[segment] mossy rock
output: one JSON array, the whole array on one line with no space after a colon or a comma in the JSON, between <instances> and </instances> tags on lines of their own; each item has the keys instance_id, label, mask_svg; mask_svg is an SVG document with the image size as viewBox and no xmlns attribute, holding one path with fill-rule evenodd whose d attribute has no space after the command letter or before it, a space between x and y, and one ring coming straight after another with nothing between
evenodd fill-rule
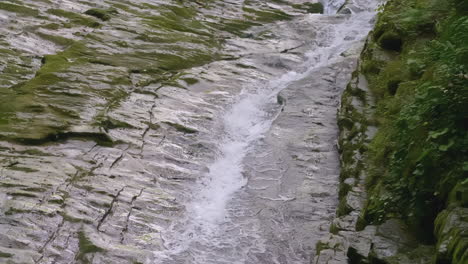
<instances>
[{"instance_id":1,"label":"mossy rock","mask_svg":"<svg viewBox=\"0 0 468 264\"><path fill-rule=\"evenodd\" d=\"M177 123L167 122L162 122L174 128L178 131L182 132L186 134L193 134L198 132L198 131L192 128L187 127L183 125Z\"/></svg>"},{"instance_id":2,"label":"mossy rock","mask_svg":"<svg viewBox=\"0 0 468 264\"><path fill-rule=\"evenodd\" d=\"M181 80L182 80L189 85L193 85L198 83L199 81L198 79L189 77L185 77L187 78L181 78Z\"/></svg>"},{"instance_id":3,"label":"mossy rock","mask_svg":"<svg viewBox=\"0 0 468 264\"><path fill-rule=\"evenodd\" d=\"M98 121L97 124L101 127L106 131L107 131L111 129L116 129L121 128L131 129L135 128L134 126L126 122L107 117L108 118L102 118L104 119Z\"/></svg>"},{"instance_id":4,"label":"mossy rock","mask_svg":"<svg viewBox=\"0 0 468 264\"><path fill-rule=\"evenodd\" d=\"M79 245L79 252L76 259L82 261L82 263L90 263L90 262L86 257L87 254L102 252L105 250L101 248L92 243L92 241L88 238L84 232L85 231L81 231L78 233Z\"/></svg>"},{"instance_id":5,"label":"mossy rock","mask_svg":"<svg viewBox=\"0 0 468 264\"><path fill-rule=\"evenodd\" d=\"M66 38L61 36L46 34L45 34L41 32L36 33L42 38L49 41L53 42L58 45L66 47L71 46L75 41L71 39ZM49 55L47 56L51 56L53 55Z\"/></svg>"},{"instance_id":6,"label":"mossy rock","mask_svg":"<svg viewBox=\"0 0 468 264\"><path fill-rule=\"evenodd\" d=\"M86 11L85 14L95 17L103 21L107 21L111 19L111 14L113 14L116 12L112 10L107 10L94 8Z\"/></svg>"},{"instance_id":7,"label":"mossy rock","mask_svg":"<svg viewBox=\"0 0 468 264\"><path fill-rule=\"evenodd\" d=\"M27 16L38 16L39 12L38 10L27 7L23 5L19 5L1 2L0 5L0 10L4 10L10 12L16 13L20 15Z\"/></svg>"},{"instance_id":8,"label":"mossy rock","mask_svg":"<svg viewBox=\"0 0 468 264\"><path fill-rule=\"evenodd\" d=\"M297 9L301 9L304 10L308 13L315 13L322 14L324 11L324 7L322 3L314 3L306 2L308 3L300 4L295 4L291 6Z\"/></svg>"},{"instance_id":9,"label":"mossy rock","mask_svg":"<svg viewBox=\"0 0 468 264\"><path fill-rule=\"evenodd\" d=\"M3 252L0 251L0 258L10 258L14 256L14 255L9 253Z\"/></svg>"},{"instance_id":10,"label":"mossy rock","mask_svg":"<svg viewBox=\"0 0 468 264\"><path fill-rule=\"evenodd\" d=\"M442 211L437 217L435 224L435 233L438 238L436 258L436 263L441 264L449 263L454 264L464 264L468 262L468 234L467 230L468 212L466 208L457 207L449 210Z\"/></svg>"},{"instance_id":11,"label":"mossy rock","mask_svg":"<svg viewBox=\"0 0 468 264\"><path fill-rule=\"evenodd\" d=\"M342 130L345 128L349 130L351 130L354 125L354 121L349 118L345 117L340 117L338 120L338 125L341 131Z\"/></svg>"},{"instance_id":12,"label":"mossy rock","mask_svg":"<svg viewBox=\"0 0 468 264\"><path fill-rule=\"evenodd\" d=\"M338 207L336 213L339 217L347 215L353 211L353 209L349 207L347 201L346 196L344 196L339 199Z\"/></svg>"},{"instance_id":13,"label":"mossy rock","mask_svg":"<svg viewBox=\"0 0 468 264\"><path fill-rule=\"evenodd\" d=\"M73 24L81 25L89 27L93 27L95 28L100 26L100 25L95 19L86 17L80 14L60 9L49 9L48 8L47 13L57 16L69 19L69 22Z\"/></svg>"},{"instance_id":14,"label":"mossy rock","mask_svg":"<svg viewBox=\"0 0 468 264\"><path fill-rule=\"evenodd\" d=\"M269 23L282 20L288 20L292 19L292 16L286 13L281 10L275 9L262 9L260 10L247 7L243 7L243 11L247 13L244 17L250 20L252 20L262 22Z\"/></svg>"},{"instance_id":15,"label":"mossy rock","mask_svg":"<svg viewBox=\"0 0 468 264\"><path fill-rule=\"evenodd\" d=\"M381 72L383 65L384 67L384 62L380 61L372 60L363 60L361 63L361 65L362 73L367 74L378 74Z\"/></svg>"}]
</instances>

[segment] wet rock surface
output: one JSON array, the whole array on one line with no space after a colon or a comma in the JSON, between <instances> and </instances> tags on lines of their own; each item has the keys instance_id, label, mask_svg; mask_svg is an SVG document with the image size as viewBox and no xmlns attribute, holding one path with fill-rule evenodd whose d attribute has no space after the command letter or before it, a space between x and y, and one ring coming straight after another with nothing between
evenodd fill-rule
<instances>
[{"instance_id":1,"label":"wet rock surface","mask_svg":"<svg viewBox=\"0 0 468 264\"><path fill-rule=\"evenodd\" d=\"M338 124L340 128L339 143L340 160L341 166L339 194L340 198L336 218L332 221L329 234L321 238L317 244L317 255L312 263L328 263L333 264L344 263L431 263L434 247L429 245L420 245L416 238L412 236L405 223L397 219L390 219L379 225L365 225L362 215L367 198L365 189L366 177L365 149L375 134L376 129L370 120L374 110L374 98L369 90L366 78L361 72L363 65L358 65L357 69L345 90L341 99L341 105L338 115Z\"/></svg>"},{"instance_id":2,"label":"wet rock surface","mask_svg":"<svg viewBox=\"0 0 468 264\"><path fill-rule=\"evenodd\" d=\"M0 5L0 70L0 261L11 263L307 263L312 259L318 238L326 233L335 209L339 167L335 144L338 132L335 117L341 91L345 87L354 68L362 38L371 26L367 18L353 24L355 31L347 30L351 15L323 16L292 5L301 5L305 1L209 1L205 2L155 1L2 1ZM247 150L242 172L247 183L229 199L227 218L211 237L196 229L187 231L186 224L192 220L188 214L191 204L206 183L204 179L219 155L226 124L220 121L228 108L246 94L256 94L267 82L292 71L302 76L285 86L279 96L264 106L272 127ZM352 12L373 11L362 1L353 4L363 7ZM341 246L340 238L331 237L333 248ZM347 206L354 209L360 206L356 200ZM219 244L209 244L207 238L216 238ZM350 224L345 222L341 224L344 231Z\"/></svg>"}]
</instances>

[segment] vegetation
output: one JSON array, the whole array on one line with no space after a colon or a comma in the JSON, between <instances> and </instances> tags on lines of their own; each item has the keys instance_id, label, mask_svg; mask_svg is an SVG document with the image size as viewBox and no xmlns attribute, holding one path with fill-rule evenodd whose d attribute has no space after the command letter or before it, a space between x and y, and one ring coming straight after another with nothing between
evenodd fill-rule
<instances>
[{"instance_id":1,"label":"vegetation","mask_svg":"<svg viewBox=\"0 0 468 264\"><path fill-rule=\"evenodd\" d=\"M324 11L324 7L322 3L315 3L305 2L307 3L299 4L294 4L291 6L297 9L305 10L308 13L323 13Z\"/></svg>"},{"instance_id":2,"label":"vegetation","mask_svg":"<svg viewBox=\"0 0 468 264\"><path fill-rule=\"evenodd\" d=\"M367 151L369 169L367 183L369 198L363 217L365 223L378 224L390 218L401 218L411 227L421 242L431 244L437 241L433 231L436 218L445 225L445 220L453 208L466 208L468 204L466 193L468 186L467 174L468 170L468 23L468 0L393 0L388 2L384 9L380 14L377 24L363 55L361 70L368 80L371 91L377 101L375 116L371 123L378 125L379 129ZM466 263L468 256L462 253L467 251L468 240L465 234L456 228L456 241L451 240L448 255L443 261L437 256L438 263ZM439 243L443 237L438 235Z\"/></svg>"},{"instance_id":3,"label":"vegetation","mask_svg":"<svg viewBox=\"0 0 468 264\"><path fill-rule=\"evenodd\" d=\"M14 256L14 255L9 253L3 252L0 251L0 258L10 258Z\"/></svg>"},{"instance_id":4,"label":"vegetation","mask_svg":"<svg viewBox=\"0 0 468 264\"><path fill-rule=\"evenodd\" d=\"M103 21L107 21L111 19L111 14L115 14L118 12L115 10L107 10L94 8L86 11L85 14L95 17Z\"/></svg>"},{"instance_id":5,"label":"vegetation","mask_svg":"<svg viewBox=\"0 0 468 264\"><path fill-rule=\"evenodd\" d=\"M60 9L50 9L46 11L48 12L47 13L57 16L62 17L69 19L70 23L84 26L93 27L99 27L100 25L97 21L91 18L89 18L77 13L64 10Z\"/></svg>"},{"instance_id":6,"label":"vegetation","mask_svg":"<svg viewBox=\"0 0 468 264\"><path fill-rule=\"evenodd\" d=\"M162 122L174 128L178 131L188 134L190 134L197 133L198 131L192 128L187 127L183 125L177 123L167 122Z\"/></svg>"},{"instance_id":7,"label":"vegetation","mask_svg":"<svg viewBox=\"0 0 468 264\"><path fill-rule=\"evenodd\" d=\"M18 5L9 3L1 2L0 5L0 10L5 10L5 11L17 13L17 14L25 16L38 16L39 12L38 10L27 7L23 5Z\"/></svg>"},{"instance_id":8,"label":"vegetation","mask_svg":"<svg viewBox=\"0 0 468 264\"><path fill-rule=\"evenodd\" d=\"M101 248L92 243L92 242L86 235L84 231L80 231L78 234L79 244L79 252L77 256L77 260L78 260L82 263L91 263L86 257L87 254L102 252L105 250Z\"/></svg>"},{"instance_id":9,"label":"vegetation","mask_svg":"<svg viewBox=\"0 0 468 264\"><path fill-rule=\"evenodd\" d=\"M282 11L278 9L264 9L260 10L247 7L243 7L243 11L247 13L247 15L243 15L247 18L260 22L270 23L279 20L288 20L292 18L291 16Z\"/></svg>"}]
</instances>

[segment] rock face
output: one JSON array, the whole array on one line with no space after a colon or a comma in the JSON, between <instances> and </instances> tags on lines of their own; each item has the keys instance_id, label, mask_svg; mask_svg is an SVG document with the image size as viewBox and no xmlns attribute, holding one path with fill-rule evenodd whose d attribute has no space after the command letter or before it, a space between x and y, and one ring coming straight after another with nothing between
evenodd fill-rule
<instances>
[{"instance_id":1,"label":"rock face","mask_svg":"<svg viewBox=\"0 0 468 264\"><path fill-rule=\"evenodd\" d=\"M313 13L303 1L92 1L23 1L0 2L0 158L0 262L17 263L309 263L313 257L318 238L325 234L335 209L339 167L335 144L337 136L335 113L341 92L349 80L375 11L376 1L366 0L349 2L349 14L325 16ZM352 189L347 207L357 209L360 205L360 189ZM211 207L219 203L222 220L211 223ZM241 177L239 182L222 181L227 174ZM355 220L348 219L339 224L344 231ZM324 11L332 13L339 1L333 1ZM338 246L341 241L330 237L330 242ZM355 188L359 183L347 182Z\"/></svg>"},{"instance_id":2,"label":"rock face","mask_svg":"<svg viewBox=\"0 0 468 264\"><path fill-rule=\"evenodd\" d=\"M455 47L450 51L446 50L435 57L428 56L438 50L433 43L443 46L450 42L462 46L456 39L466 39L466 29L459 26L467 20L466 12L462 11L463 1L414 1L415 5L407 1L394 0L388 2L379 16L375 29L369 36L352 79L343 94L338 119L340 130L339 140L341 171L337 215L330 228L330 233L318 242L315 263L426 263L449 264L468 263L467 216L467 186L465 162L466 158L466 127L457 121L465 118L465 112L467 80L462 73L452 74L466 68L466 59L446 61L449 53L454 58L463 56ZM443 90L449 89L451 96L446 96L433 92L434 87ZM415 19L415 11L425 16L408 23L408 19ZM339 12L348 13L344 6ZM411 12L405 9L411 6ZM437 5L438 11L432 10ZM431 162L425 161L430 156Z\"/></svg>"},{"instance_id":3,"label":"rock face","mask_svg":"<svg viewBox=\"0 0 468 264\"><path fill-rule=\"evenodd\" d=\"M343 94L341 104L341 108L338 114L338 123L340 127L339 141L341 166L340 183L340 200L337 212L337 216L332 222L329 235L323 237L317 244L317 255L312 263L327 263L331 264L348 263L429 263L431 259L434 248L430 246L419 246L417 241L401 220L391 219L380 225L368 225L363 227L362 213L367 199L365 187L366 174L365 176L366 160L363 154L367 145L374 136L376 128L370 125L369 119L373 112L374 100L369 91L366 77L360 73L362 65L359 65L358 70L353 73L353 77Z\"/></svg>"},{"instance_id":4,"label":"rock face","mask_svg":"<svg viewBox=\"0 0 468 264\"><path fill-rule=\"evenodd\" d=\"M438 242L437 247L436 258L439 263L463 263L468 258L466 245L468 244L468 209L459 205L453 204L449 208L439 214L436 220L436 230L435 230Z\"/></svg>"}]
</instances>

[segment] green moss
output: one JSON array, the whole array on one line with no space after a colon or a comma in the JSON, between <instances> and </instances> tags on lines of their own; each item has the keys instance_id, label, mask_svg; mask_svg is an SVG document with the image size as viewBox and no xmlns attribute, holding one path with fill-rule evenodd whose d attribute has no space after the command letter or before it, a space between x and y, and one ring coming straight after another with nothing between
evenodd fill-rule
<instances>
[{"instance_id":1,"label":"green moss","mask_svg":"<svg viewBox=\"0 0 468 264\"><path fill-rule=\"evenodd\" d=\"M339 196L340 198L345 197L352 188L353 186L348 185L343 182L341 182L339 186ZM340 176L340 178L345 179L351 178L355 178L355 176L353 175L349 175L349 173L345 176Z\"/></svg>"},{"instance_id":2,"label":"green moss","mask_svg":"<svg viewBox=\"0 0 468 264\"><path fill-rule=\"evenodd\" d=\"M86 63L87 57L91 55L90 51L81 42L75 42L64 51L55 55L46 55L43 59L41 68L37 71L36 76L28 81L13 86L8 90L0 94L0 131L0 137L5 136L7 140L17 140L27 142L31 140L35 141L51 140L66 129L68 118L77 118L76 114L62 109L52 104L43 102L44 98L49 98L51 93L51 87L59 84L64 81L63 77L58 76L72 66ZM36 117L49 115L47 119L27 119L18 118L18 113L23 113L23 115L35 115Z\"/></svg>"},{"instance_id":3,"label":"green moss","mask_svg":"<svg viewBox=\"0 0 468 264\"><path fill-rule=\"evenodd\" d=\"M78 231L78 236L79 244L78 242L79 250L79 251L77 255L77 260L79 260L83 262L84 263L91 263L86 257L86 255L100 252L104 252L104 249L101 248L92 243L92 241L87 238L85 233L83 232L85 231L80 231L79 233Z\"/></svg>"},{"instance_id":4,"label":"green moss","mask_svg":"<svg viewBox=\"0 0 468 264\"><path fill-rule=\"evenodd\" d=\"M361 67L362 73L367 74L379 74L382 68L385 63L383 61L371 60L366 59L366 60L361 61Z\"/></svg>"},{"instance_id":5,"label":"green moss","mask_svg":"<svg viewBox=\"0 0 468 264\"><path fill-rule=\"evenodd\" d=\"M41 28L52 30L57 30L62 27L61 26L61 25L57 23L50 23L48 24L42 25Z\"/></svg>"},{"instance_id":6,"label":"green moss","mask_svg":"<svg viewBox=\"0 0 468 264\"><path fill-rule=\"evenodd\" d=\"M241 68L248 69L257 69L257 67L253 66L240 63L237 63L236 66Z\"/></svg>"},{"instance_id":7,"label":"green moss","mask_svg":"<svg viewBox=\"0 0 468 264\"><path fill-rule=\"evenodd\" d=\"M69 19L71 23L75 24L89 27L93 27L95 28L100 26L100 24L95 20L84 16L80 14L60 9L49 9L48 8L47 13L57 16L67 18Z\"/></svg>"},{"instance_id":8,"label":"green moss","mask_svg":"<svg viewBox=\"0 0 468 264\"><path fill-rule=\"evenodd\" d=\"M347 204L347 201L345 196L343 196L343 197L339 199L339 202L337 210L337 215L338 217L347 215L348 214L352 211L352 207L351 209Z\"/></svg>"},{"instance_id":9,"label":"green moss","mask_svg":"<svg viewBox=\"0 0 468 264\"><path fill-rule=\"evenodd\" d=\"M39 11L35 9L30 8L24 5L18 5L9 3L1 2L0 5L0 9L10 12L12 12L16 13L20 15L27 16L37 16L39 15Z\"/></svg>"},{"instance_id":10,"label":"green moss","mask_svg":"<svg viewBox=\"0 0 468 264\"><path fill-rule=\"evenodd\" d=\"M114 3L113 1L112 6L113 8L122 10L126 12L139 15L141 13L139 13L135 10L132 9L129 4L131 3Z\"/></svg>"},{"instance_id":11,"label":"green moss","mask_svg":"<svg viewBox=\"0 0 468 264\"><path fill-rule=\"evenodd\" d=\"M15 166L11 166L13 167L9 167L9 169L17 171L20 171L29 173L33 172L37 172L38 170L31 168L23 167Z\"/></svg>"},{"instance_id":12,"label":"green moss","mask_svg":"<svg viewBox=\"0 0 468 264\"><path fill-rule=\"evenodd\" d=\"M160 129L161 126L158 124L146 122L145 123L149 128L153 130L157 130Z\"/></svg>"},{"instance_id":13,"label":"green moss","mask_svg":"<svg viewBox=\"0 0 468 264\"><path fill-rule=\"evenodd\" d=\"M187 78L181 78L181 80L182 80L188 84L189 85L193 85L199 82L199 80L195 78L185 77Z\"/></svg>"},{"instance_id":14,"label":"green moss","mask_svg":"<svg viewBox=\"0 0 468 264\"><path fill-rule=\"evenodd\" d=\"M316 255L319 255L321 251L325 250L326 249L330 249L330 246L327 244L323 243L319 241L316 245Z\"/></svg>"},{"instance_id":15,"label":"green moss","mask_svg":"<svg viewBox=\"0 0 468 264\"><path fill-rule=\"evenodd\" d=\"M28 187L23 189L24 191L33 192L44 192L48 191L44 188L38 187Z\"/></svg>"},{"instance_id":16,"label":"green moss","mask_svg":"<svg viewBox=\"0 0 468 264\"><path fill-rule=\"evenodd\" d=\"M250 19L261 22L270 23L276 21L285 20L289 20L293 17L281 10L275 9L255 9L243 6L243 11L249 14L249 15L243 15L248 19ZM253 15L255 17L250 17L250 15Z\"/></svg>"},{"instance_id":17,"label":"green moss","mask_svg":"<svg viewBox=\"0 0 468 264\"><path fill-rule=\"evenodd\" d=\"M194 129L184 126L180 124L169 122L162 122L174 128L178 131L189 134L197 133L198 131Z\"/></svg>"},{"instance_id":18,"label":"green moss","mask_svg":"<svg viewBox=\"0 0 468 264\"><path fill-rule=\"evenodd\" d=\"M48 201L48 202L54 204L63 205L65 201L62 199L51 199L49 200Z\"/></svg>"},{"instance_id":19,"label":"green moss","mask_svg":"<svg viewBox=\"0 0 468 264\"><path fill-rule=\"evenodd\" d=\"M95 17L103 21L107 21L111 19L111 14L115 14L117 12L114 10L107 10L94 8L86 11L85 14Z\"/></svg>"},{"instance_id":20,"label":"green moss","mask_svg":"<svg viewBox=\"0 0 468 264\"><path fill-rule=\"evenodd\" d=\"M15 197L24 197L33 198L37 198L38 196L32 193L22 192L15 192L11 193L6 193L9 195Z\"/></svg>"},{"instance_id":21,"label":"green moss","mask_svg":"<svg viewBox=\"0 0 468 264\"><path fill-rule=\"evenodd\" d=\"M143 58L154 59L158 66L158 68L164 71L178 71L203 65L213 61L217 59L218 55L214 54L208 54L204 52L200 51L192 50L191 52L187 51L187 53L183 52L178 55L166 53L147 53L137 52L135 55Z\"/></svg>"},{"instance_id":22,"label":"green moss","mask_svg":"<svg viewBox=\"0 0 468 264\"><path fill-rule=\"evenodd\" d=\"M329 232L336 235L340 230L333 222L330 226L330 228Z\"/></svg>"},{"instance_id":23,"label":"green moss","mask_svg":"<svg viewBox=\"0 0 468 264\"><path fill-rule=\"evenodd\" d=\"M127 48L129 47L128 43L124 41L115 41L114 43L118 46L120 47Z\"/></svg>"},{"instance_id":24,"label":"green moss","mask_svg":"<svg viewBox=\"0 0 468 264\"><path fill-rule=\"evenodd\" d=\"M101 127L105 130L108 131L109 129L126 128L128 129L135 128L134 126L126 122L118 120L113 119L109 117L101 119L97 123L97 125Z\"/></svg>"},{"instance_id":25,"label":"green moss","mask_svg":"<svg viewBox=\"0 0 468 264\"><path fill-rule=\"evenodd\" d=\"M292 7L298 9L306 11L308 13L317 13L321 14L324 12L324 8L322 3L315 3L305 2L307 3L299 4L293 4Z\"/></svg>"},{"instance_id":26,"label":"green moss","mask_svg":"<svg viewBox=\"0 0 468 264\"><path fill-rule=\"evenodd\" d=\"M206 37L210 37L210 34L205 30L206 28L202 23L196 20L186 20L173 14L169 13L164 13L160 16L147 17L144 21L148 26L159 29L164 29L173 31L177 31L183 33L190 33Z\"/></svg>"},{"instance_id":27,"label":"green moss","mask_svg":"<svg viewBox=\"0 0 468 264\"><path fill-rule=\"evenodd\" d=\"M22 75L26 75L31 74L32 71L31 68L27 67L25 67L13 64L10 64L5 67L2 72L3 74Z\"/></svg>"},{"instance_id":28,"label":"green moss","mask_svg":"<svg viewBox=\"0 0 468 264\"><path fill-rule=\"evenodd\" d=\"M53 35L46 34L41 32L37 32L37 35L44 39L52 42L61 46L65 46L66 47L72 45L75 41L71 39L66 38L61 36Z\"/></svg>"},{"instance_id":29,"label":"green moss","mask_svg":"<svg viewBox=\"0 0 468 264\"><path fill-rule=\"evenodd\" d=\"M361 70L368 77L370 89L376 100L375 123L380 127L369 147L368 171L367 185L369 197L363 218L366 223L378 223L393 217L404 219L420 240L426 243L433 243L432 231L436 215L453 200L451 193L463 182L463 164L467 157L466 127L467 112L463 102L468 101L468 80L463 77L467 68L465 46L462 42L468 41L467 17L458 13L452 8L455 2L451 1L407 1L395 0L389 2L379 17L375 31L362 56ZM439 30L433 30L433 24L438 24ZM457 192L459 197L463 203L462 192ZM398 54L384 51L398 51Z\"/></svg>"},{"instance_id":30,"label":"green moss","mask_svg":"<svg viewBox=\"0 0 468 264\"><path fill-rule=\"evenodd\" d=\"M86 62L86 59L82 57L87 55L87 49L82 43L78 42L69 42L73 44L64 51L55 55L45 55L42 61L43 65L37 73L38 77L45 74L50 74L64 71L73 65ZM42 80L38 81L42 83ZM34 78L32 81L35 82Z\"/></svg>"},{"instance_id":31,"label":"green moss","mask_svg":"<svg viewBox=\"0 0 468 264\"><path fill-rule=\"evenodd\" d=\"M6 212L5 210L5 215L10 216L8 215L21 214L28 213L31 211L21 209L13 208L15 207L10 207Z\"/></svg>"},{"instance_id":32,"label":"green moss","mask_svg":"<svg viewBox=\"0 0 468 264\"><path fill-rule=\"evenodd\" d=\"M146 3L143 3L143 6L160 11L163 10L163 13L165 13L165 16L179 17L185 19L191 19L195 17L197 13L197 12L193 7L181 5L154 5Z\"/></svg>"},{"instance_id":33,"label":"green moss","mask_svg":"<svg viewBox=\"0 0 468 264\"><path fill-rule=\"evenodd\" d=\"M10 258L14 256L14 255L9 253L3 252L0 251L0 258Z\"/></svg>"},{"instance_id":34,"label":"green moss","mask_svg":"<svg viewBox=\"0 0 468 264\"><path fill-rule=\"evenodd\" d=\"M245 37L247 35L246 34L242 32L254 26L260 26L263 24L254 21L250 21L245 19L233 19L231 20L227 20L220 23L213 24L214 27L219 29L219 30L228 32L241 37Z\"/></svg>"},{"instance_id":35,"label":"green moss","mask_svg":"<svg viewBox=\"0 0 468 264\"><path fill-rule=\"evenodd\" d=\"M436 257L437 263L443 263L464 264L468 259L468 234L467 236L466 231L468 220L468 215L466 208L456 207L441 212L437 217L435 223L435 232L438 239L437 247L438 249Z\"/></svg>"},{"instance_id":36,"label":"green moss","mask_svg":"<svg viewBox=\"0 0 468 264\"><path fill-rule=\"evenodd\" d=\"M445 18L437 14L441 26L443 34L433 35L432 31L418 22L420 26L410 25L412 21L400 21L399 12L404 12L401 8L396 9L395 5L427 6L429 1L405 1L394 0L380 17L376 28L361 57L360 70L352 75L364 74L369 82L369 87L376 101L375 116L367 117L358 111L353 105L353 101L360 100L365 107L368 102L364 91L357 89L352 82L343 93L342 104L338 117L338 124L341 132L339 139L342 168L340 176L340 201L337 212L340 216L349 213L344 197L349 191L349 186L345 186L343 182L347 178L360 176L364 170L368 176L366 180L368 199L364 210L358 219L356 230L363 230L367 224L379 224L390 218L399 218L405 220L418 239L424 243L434 243L432 232L435 216L445 207L459 206L467 201L466 188L462 188L463 162L466 158L466 133L460 132L467 129L461 124L466 122L466 109L462 110L462 101L468 101L466 90L468 83L453 73L461 70L465 75L466 60L456 59L465 56L460 40L468 41L468 30L464 30L466 18L459 19ZM437 263L466 263L466 245L459 233L452 230L448 236L454 239L439 238L439 243L446 243L449 250L438 258ZM362 136L368 124L378 125L379 128L368 149L365 144L366 139ZM399 48L392 47L383 41L391 33L395 33L401 41ZM436 44L448 40L459 48L450 49L448 43L442 45ZM330 231L337 232L337 226L332 226ZM388 262L399 263L396 257ZM423 256L411 256L418 261ZM382 17L393 18L382 22ZM436 230L440 230L443 225L439 224Z\"/></svg>"},{"instance_id":37,"label":"green moss","mask_svg":"<svg viewBox=\"0 0 468 264\"><path fill-rule=\"evenodd\" d=\"M25 185L14 183L0 182L0 186L6 188L24 187L26 187Z\"/></svg>"},{"instance_id":38,"label":"green moss","mask_svg":"<svg viewBox=\"0 0 468 264\"><path fill-rule=\"evenodd\" d=\"M10 55L15 55L18 54L14 51L10 49L6 49L0 48L0 53Z\"/></svg>"}]
</instances>

